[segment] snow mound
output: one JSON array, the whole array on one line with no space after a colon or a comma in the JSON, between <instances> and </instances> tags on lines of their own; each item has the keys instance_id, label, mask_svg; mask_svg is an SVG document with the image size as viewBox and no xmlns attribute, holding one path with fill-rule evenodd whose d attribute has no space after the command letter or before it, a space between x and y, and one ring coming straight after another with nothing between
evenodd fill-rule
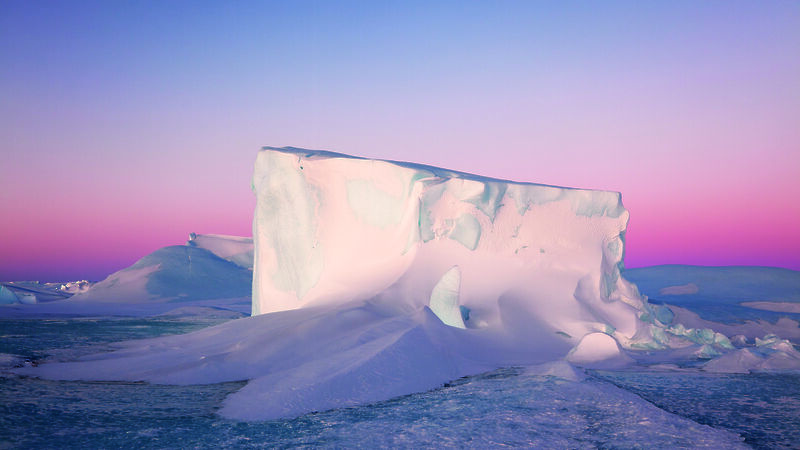
<instances>
[{"instance_id":1,"label":"snow mound","mask_svg":"<svg viewBox=\"0 0 800 450\"><path fill-rule=\"evenodd\" d=\"M784 371L800 371L800 354L789 341L780 339L774 336L767 336L765 340L757 339L756 347L742 348L723 355L704 364L703 370L711 372L726 373L738 373Z\"/></svg>"},{"instance_id":2,"label":"snow mound","mask_svg":"<svg viewBox=\"0 0 800 450\"><path fill-rule=\"evenodd\" d=\"M0 284L0 304L15 304L20 303L18 296L10 289L4 285Z\"/></svg>"},{"instance_id":3,"label":"snow mound","mask_svg":"<svg viewBox=\"0 0 800 450\"><path fill-rule=\"evenodd\" d=\"M633 363L633 359L626 355L613 338L606 334L602 333L592 333L583 337L576 347L572 349L566 357L566 360L576 365L588 368L603 369L624 367Z\"/></svg>"},{"instance_id":4,"label":"snow mound","mask_svg":"<svg viewBox=\"0 0 800 450\"><path fill-rule=\"evenodd\" d=\"M222 258L203 248L191 246L169 246L160 249L144 257L131 266L110 275L105 279L91 286L86 292L78 293L65 302L106 302L129 303L179 301L189 301L243 297L249 294L252 279L250 271Z\"/></svg>"},{"instance_id":5,"label":"snow mound","mask_svg":"<svg viewBox=\"0 0 800 450\"><path fill-rule=\"evenodd\" d=\"M70 294L74 295L74 294L86 292L90 288L92 283L87 280L80 280L78 281L73 281L64 283L59 286L58 290L63 293Z\"/></svg>"}]
</instances>

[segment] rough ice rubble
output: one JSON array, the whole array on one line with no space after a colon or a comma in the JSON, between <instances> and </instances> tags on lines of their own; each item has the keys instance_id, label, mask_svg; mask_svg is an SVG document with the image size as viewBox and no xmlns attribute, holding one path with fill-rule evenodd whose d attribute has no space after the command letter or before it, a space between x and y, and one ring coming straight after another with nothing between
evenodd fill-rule
<instances>
[{"instance_id":1,"label":"rough ice rubble","mask_svg":"<svg viewBox=\"0 0 800 450\"><path fill-rule=\"evenodd\" d=\"M709 360L702 368L707 371L740 373L781 370L800 370L800 356L793 344L800 344L800 330L795 310L800 301L800 272L787 269L766 267L711 267L668 265L626 270L624 275L635 281L642 291L665 304L649 306L662 317L658 318L666 327L654 329L654 339L672 348L680 347L688 341L695 345L687 355ZM752 308L767 305L764 312Z\"/></svg>"},{"instance_id":2,"label":"rough ice rubble","mask_svg":"<svg viewBox=\"0 0 800 450\"><path fill-rule=\"evenodd\" d=\"M91 284L85 280L71 282L59 283L32 281L11 281L0 284L0 305L11 306L11 308L5 308L0 310L0 314L11 310L20 305L24 306L45 304L62 300L69 297L78 292L85 292Z\"/></svg>"},{"instance_id":3,"label":"rough ice rubble","mask_svg":"<svg viewBox=\"0 0 800 450\"><path fill-rule=\"evenodd\" d=\"M741 324L743 319L758 324L763 321L774 323L779 317L791 317L796 323L800 316L793 313L800 302L800 272L784 268L735 266L713 267L678 265L664 265L626 270L623 276L636 284L642 293L659 303L669 304L685 325L695 327L695 320L679 312L675 307L689 309L698 315L698 319L729 325ZM753 326L748 326L749 331L745 333L751 339L770 333L780 334L777 329L771 330L765 328L760 331ZM727 328L714 330L730 335L740 334Z\"/></svg>"}]
</instances>

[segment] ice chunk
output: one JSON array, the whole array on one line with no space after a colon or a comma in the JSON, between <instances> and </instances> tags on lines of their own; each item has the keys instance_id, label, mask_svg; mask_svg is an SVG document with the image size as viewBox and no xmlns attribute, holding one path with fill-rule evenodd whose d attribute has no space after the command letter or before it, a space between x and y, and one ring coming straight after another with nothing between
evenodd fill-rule
<instances>
[{"instance_id":1,"label":"ice chunk","mask_svg":"<svg viewBox=\"0 0 800 450\"><path fill-rule=\"evenodd\" d=\"M746 336L739 334L730 338L731 343L736 346L739 347L743 347L747 345L748 344L748 340Z\"/></svg>"},{"instance_id":2,"label":"ice chunk","mask_svg":"<svg viewBox=\"0 0 800 450\"><path fill-rule=\"evenodd\" d=\"M32 305L33 304L37 304L38 302L37 296L33 293L24 293L18 296L19 300L19 303Z\"/></svg>"},{"instance_id":3,"label":"ice chunk","mask_svg":"<svg viewBox=\"0 0 800 450\"><path fill-rule=\"evenodd\" d=\"M20 302L16 294L5 286L0 283L0 304L15 304Z\"/></svg>"},{"instance_id":4,"label":"ice chunk","mask_svg":"<svg viewBox=\"0 0 800 450\"><path fill-rule=\"evenodd\" d=\"M454 228L450 234L450 238L460 243L469 250L476 250L481 234L481 225L475 217L471 215L464 214L458 218Z\"/></svg>"},{"instance_id":5,"label":"ice chunk","mask_svg":"<svg viewBox=\"0 0 800 450\"><path fill-rule=\"evenodd\" d=\"M749 373L751 369L757 367L764 359L747 348L733 351L710 361L703 366L703 370L711 372L726 373Z\"/></svg>"},{"instance_id":6,"label":"ice chunk","mask_svg":"<svg viewBox=\"0 0 800 450\"><path fill-rule=\"evenodd\" d=\"M473 204L492 221L494 220L498 210L502 205L503 198L508 187L508 183L500 182L484 182L484 188L481 194L465 201Z\"/></svg>"},{"instance_id":7,"label":"ice chunk","mask_svg":"<svg viewBox=\"0 0 800 450\"><path fill-rule=\"evenodd\" d=\"M800 371L800 354L788 340L781 339L774 335L769 335L762 339L756 339L757 343L755 347L737 349L710 361L703 366L704 370L713 372L734 373L742 373L764 371L787 370Z\"/></svg>"},{"instance_id":8,"label":"ice chunk","mask_svg":"<svg viewBox=\"0 0 800 450\"><path fill-rule=\"evenodd\" d=\"M694 294L700 291L698 287L695 283L689 283L684 285L670 286L662 288L658 291L662 295L683 295Z\"/></svg>"},{"instance_id":9,"label":"ice chunk","mask_svg":"<svg viewBox=\"0 0 800 450\"><path fill-rule=\"evenodd\" d=\"M461 273L457 265L446 272L434 287L430 297L430 308L433 312L444 324L459 328L465 328L464 320L462 316L462 311L459 304L459 293L461 281Z\"/></svg>"},{"instance_id":10,"label":"ice chunk","mask_svg":"<svg viewBox=\"0 0 800 450\"><path fill-rule=\"evenodd\" d=\"M61 292L69 294L75 294L88 291L92 283L87 280L81 280L77 281L69 282L61 284L58 289Z\"/></svg>"},{"instance_id":11,"label":"ice chunk","mask_svg":"<svg viewBox=\"0 0 800 450\"><path fill-rule=\"evenodd\" d=\"M590 368L613 368L620 367L632 364L633 360L623 352L614 338L604 333L590 333L583 337L575 348L567 355L566 360L579 366Z\"/></svg>"}]
</instances>

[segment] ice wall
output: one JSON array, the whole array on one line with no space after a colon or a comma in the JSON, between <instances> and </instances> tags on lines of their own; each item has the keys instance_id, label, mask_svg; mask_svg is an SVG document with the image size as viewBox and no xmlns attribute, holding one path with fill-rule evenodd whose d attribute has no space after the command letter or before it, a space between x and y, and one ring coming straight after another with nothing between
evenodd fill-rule
<instances>
[{"instance_id":1,"label":"ice wall","mask_svg":"<svg viewBox=\"0 0 800 450\"><path fill-rule=\"evenodd\" d=\"M447 302L457 302L463 318L453 317L452 308L444 323L463 323L468 328L500 327L519 337L532 327L543 329L573 345L591 331L610 334L627 347L646 326L637 318L646 309L635 288L620 276L628 216L619 193L566 188L499 180L416 164L359 158L329 152L266 147L258 154L252 185L257 198L254 220L255 257L253 287L253 315L324 304L363 300L381 303L401 311L411 311L433 303L435 313L442 295L433 292L444 281L448 287ZM441 279L457 266L458 282Z\"/></svg>"}]
</instances>

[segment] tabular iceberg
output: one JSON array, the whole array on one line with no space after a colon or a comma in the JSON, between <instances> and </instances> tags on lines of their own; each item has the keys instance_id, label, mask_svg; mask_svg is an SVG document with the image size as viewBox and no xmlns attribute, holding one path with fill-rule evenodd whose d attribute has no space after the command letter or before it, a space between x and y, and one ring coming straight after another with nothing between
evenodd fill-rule
<instances>
[{"instance_id":1,"label":"tabular iceberg","mask_svg":"<svg viewBox=\"0 0 800 450\"><path fill-rule=\"evenodd\" d=\"M588 332L609 333L626 348L648 336L649 325L638 319L646 309L634 286L620 277L624 248L624 234L628 218L619 193L555 187L537 184L511 182L410 163L363 159L329 152L287 148L265 148L258 154L253 180L257 201L254 220L255 261L252 310L254 315L324 304L372 299L406 312L427 305L447 324L470 328L501 327L527 333L530 328L545 329L553 338L530 345L574 346ZM441 300L445 289L452 304L447 314Z\"/></svg>"},{"instance_id":2,"label":"tabular iceberg","mask_svg":"<svg viewBox=\"0 0 800 450\"><path fill-rule=\"evenodd\" d=\"M709 329L685 328L668 308L649 304L621 274L627 216L619 194L504 181L409 163L362 159L328 152L286 148L264 148L257 157L252 186L257 198L254 220L253 315L188 334L122 343L117 351L72 361L15 369L17 373L59 379L146 381L171 384L202 384L249 379L248 385L227 398L219 413L232 419L265 420L383 400L438 387L453 379L508 366L560 364L612 369L636 363L652 364L679 359L708 360L707 371L746 371L800 366L800 355L788 341L777 338L757 342L758 350L738 354L726 336ZM223 245L227 258L249 254L249 241ZM193 239L193 246L219 248L219 239Z\"/></svg>"}]
</instances>

